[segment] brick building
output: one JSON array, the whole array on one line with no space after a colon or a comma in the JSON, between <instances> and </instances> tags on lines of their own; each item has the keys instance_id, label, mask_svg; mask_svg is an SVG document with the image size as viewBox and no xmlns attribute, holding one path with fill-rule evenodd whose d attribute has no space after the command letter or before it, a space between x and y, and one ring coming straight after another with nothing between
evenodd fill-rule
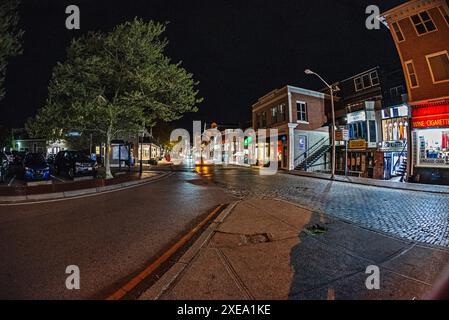
<instances>
[{"instance_id":1,"label":"brick building","mask_svg":"<svg viewBox=\"0 0 449 320\"><path fill-rule=\"evenodd\" d=\"M316 171L328 169L330 160L329 152L330 146L328 120L326 115L330 108L330 96L323 93L291 86L288 86L275 90L260 98L252 107L252 120L254 129L278 129L279 134L277 144L277 148L280 168L290 170L297 168ZM261 162L269 157L269 149L258 142L258 158Z\"/></svg>"},{"instance_id":2,"label":"brick building","mask_svg":"<svg viewBox=\"0 0 449 320\"><path fill-rule=\"evenodd\" d=\"M449 10L448 1L442 0L413 0L405 3L386 12L382 15L389 27L400 57L407 84L409 103L412 109L411 114L411 133L412 143L409 151L412 155L408 168L409 173L416 181L443 184L449 184Z\"/></svg>"},{"instance_id":3,"label":"brick building","mask_svg":"<svg viewBox=\"0 0 449 320\"><path fill-rule=\"evenodd\" d=\"M399 66L392 66L374 67L333 84L340 89L337 94L340 99L336 106L336 120L338 127L348 129L349 140L347 144L337 141L336 174L346 174L381 179L389 179L396 175L406 158L406 152L408 117L407 97L405 93L405 86L403 76Z\"/></svg>"}]
</instances>

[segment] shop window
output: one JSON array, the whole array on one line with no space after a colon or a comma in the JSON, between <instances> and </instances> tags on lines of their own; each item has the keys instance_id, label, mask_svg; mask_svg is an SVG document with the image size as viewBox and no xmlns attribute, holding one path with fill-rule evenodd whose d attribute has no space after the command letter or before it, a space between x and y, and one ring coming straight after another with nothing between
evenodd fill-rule
<instances>
[{"instance_id":1,"label":"shop window","mask_svg":"<svg viewBox=\"0 0 449 320\"><path fill-rule=\"evenodd\" d=\"M436 27L432 19L427 11L424 11L410 17L415 27L415 29L418 35L422 35L436 30Z\"/></svg>"},{"instance_id":2,"label":"shop window","mask_svg":"<svg viewBox=\"0 0 449 320\"><path fill-rule=\"evenodd\" d=\"M409 61L405 63L409 79L411 88L415 88L419 86L417 75L416 76L414 65L412 61Z\"/></svg>"},{"instance_id":3,"label":"shop window","mask_svg":"<svg viewBox=\"0 0 449 320\"><path fill-rule=\"evenodd\" d=\"M298 121L303 122L308 122L307 107L307 103L298 101L297 104L297 113Z\"/></svg>"},{"instance_id":4,"label":"shop window","mask_svg":"<svg viewBox=\"0 0 449 320\"><path fill-rule=\"evenodd\" d=\"M376 121L374 120L370 120L369 123L369 141L372 142L377 142L377 136Z\"/></svg>"},{"instance_id":5,"label":"shop window","mask_svg":"<svg viewBox=\"0 0 449 320\"><path fill-rule=\"evenodd\" d=\"M392 24L394 32L396 36L398 42L401 42L405 40L405 38L403 34L401 29L400 28L398 23L396 22L395 22Z\"/></svg>"},{"instance_id":6,"label":"shop window","mask_svg":"<svg viewBox=\"0 0 449 320\"><path fill-rule=\"evenodd\" d=\"M446 51L426 56L432 76L434 83L449 81L449 58L448 53L449 52Z\"/></svg>"},{"instance_id":7,"label":"shop window","mask_svg":"<svg viewBox=\"0 0 449 320\"><path fill-rule=\"evenodd\" d=\"M357 140L362 139L366 140L367 136L367 126L365 121L362 121L350 124L349 125L349 136L351 140Z\"/></svg>"},{"instance_id":8,"label":"shop window","mask_svg":"<svg viewBox=\"0 0 449 320\"><path fill-rule=\"evenodd\" d=\"M418 165L423 166L436 167L441 166L445 167L449 167L449 129L428 129L426 130L421 130L417 131L418 141Z\"/></svg>"}]
</instances>

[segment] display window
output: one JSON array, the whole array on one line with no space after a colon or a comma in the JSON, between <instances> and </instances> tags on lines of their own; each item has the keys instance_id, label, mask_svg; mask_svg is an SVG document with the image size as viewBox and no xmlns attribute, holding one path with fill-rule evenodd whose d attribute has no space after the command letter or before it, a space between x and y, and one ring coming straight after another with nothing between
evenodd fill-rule
<instances>
[{"instance_id":1,"label":"display window","mask_svg":"<svg viewBox=\"0 0 449 320\"><path fill-rule=\"evenodd\" d=\"M390 119L382 120L383 135L383 141L400 141L407 140L407 128L409 124L406 117L401 117L399 118L394 118Z\"/></svg>"},{"instance_id":2,"label":"display window","mask_svg":"<svg viewBox=\"0 0 449 320\"><path fill-rule=\"evenodd\" d=\"M437 166L448 167L449 169L449 128L444 129L436 129L416 130L415 133L417 140L417 146L418 150L417 163L418 166L428 166L433 167Z\"/></svg>"}]
</instances>

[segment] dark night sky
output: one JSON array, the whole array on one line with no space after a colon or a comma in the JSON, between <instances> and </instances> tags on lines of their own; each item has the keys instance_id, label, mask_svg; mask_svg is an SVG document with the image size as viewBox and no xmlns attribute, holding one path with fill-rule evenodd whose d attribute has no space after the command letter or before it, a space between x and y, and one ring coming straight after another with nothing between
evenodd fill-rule
<instances>
[{"instance_id":1,"label":"dark night sky","mask_svg":"<svg viewBox=\"0 0 449 320\"><path fill-rule=\"evenodd\" d=\"M206 1L138 0L117 1L109 0L24 0L20 11L22 27L25 31L23 55L12 60L7 73L7 96L0 104L0 123L12 127L22 127L26 118L35 114L36 110L44 104L52 69L56 62L64 60L66 47L72 38L90 30L111 30L113 26L137 16L147 20L170 21L166 34L170 42L167 54L175 61L183 60L183 66L195 75L195 79L200 81L199 90L205 100L200 107L199 113L186 116L183 123L192 120L216 121L220 123L232 123L251 119L250 105L270 90L289 84L312 89L322 88L321 83L302 72L306 67L315 70L330 81L337 81L379 64L398 63L398 57L389 32L383 27L378 31L368 31L365 27L365 9L368 5L378 3L382 11L400 4L404 0L317 0L275 1L233 0L229 1L211 0ZM65 28L65 7L70 4L78 4L81 12L81 31L70 31Z\"/></svg>"}]
</instances>

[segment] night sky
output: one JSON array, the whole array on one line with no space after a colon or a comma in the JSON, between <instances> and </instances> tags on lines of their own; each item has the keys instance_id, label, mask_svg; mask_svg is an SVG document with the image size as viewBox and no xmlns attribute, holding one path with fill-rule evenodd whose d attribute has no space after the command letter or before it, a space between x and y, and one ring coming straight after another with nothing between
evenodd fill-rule
<instances>
[{"instance_id":1,"label":"night sky","mask_svg":"<svg viewBox=\"0 0 449 320\"><path fill-rule=\"evenodd\" d=\"M219 123L234 123L250 120L251 106L258 98L272 90L288 84L313 89L322 88L322 84L313 77L304 75L304 68L311 68L330 81L337 81L377 65L399 63L398 56L388 30L384 27L380 30L370 31L365 28L365 9L368 5L377 3L383 11L404 2L400 0L381 1L365 0L262 1L244 0L235 1L129 0L125 1L101 0L23 0L20 13L22 27L25 31L24 42L24 54L12 60L8 68L5 99L0 104L0 123L10 127L22 127L26 118L35 114L36 110L44 104L47 96L47 87L54 64L65 59L65 50L71 39L91 30L109 31L115 25L138 16L145 20L170 21L166 34L170 42L167 53L174 61L183 61L183 66L192 73L200 83L199 88L201 96L205 99L198 113L186 116L180 124L187 125L192 120L215 121ZM81 31L72 31L65 29L65 7L70 4L79 5L81 13Z\"/></svg>"}]
</instances>

